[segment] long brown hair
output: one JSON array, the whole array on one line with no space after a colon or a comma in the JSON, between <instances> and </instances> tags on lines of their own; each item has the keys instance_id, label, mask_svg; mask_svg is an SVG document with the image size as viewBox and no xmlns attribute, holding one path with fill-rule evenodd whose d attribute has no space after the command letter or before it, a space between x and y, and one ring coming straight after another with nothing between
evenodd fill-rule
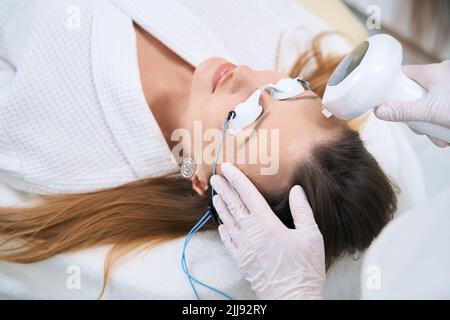
<instances>
[{"instance_id":1,"label":"long brown hair","mask_svg":"<svg viewBox=\"0 0 450 320\"><path fill-rule=\"evenodd\" d=\"M152 245L185 235L204 213L210 201L209 192L201 197L194 192L190 181L175 174L166 176L147 178L110 189L81 194L54 195L42 197L37 205L30 207L14 207L0 208L0 235L3 239L0 259L18 263L31 263L52 257L60 253L83 249L98 245L113 245L104 263L104 278L101 295L104 291L111 265L123 254L144 245ZM396 200L393 187L376 162L364 147L357 133L347 127L334 142L315 147L308 161L300 164L296 174L290 178L291 185L299 184L304 187L314 212L319 227L324 237L327 266L342 254L366 248L390 218L396 207ZM290 76L297 76L312 59L318 66L312 73L301 76L311 82L317 93L322 94L327 80L339 61L339 58L322 56L317 39L313 42L312 51L299 56ZM266 197L276 213L287 226L292 225L287 199L288 189L277 193L265 192ZM215 228L212 223L206 228Z\"/></svg>"}]
</instances>

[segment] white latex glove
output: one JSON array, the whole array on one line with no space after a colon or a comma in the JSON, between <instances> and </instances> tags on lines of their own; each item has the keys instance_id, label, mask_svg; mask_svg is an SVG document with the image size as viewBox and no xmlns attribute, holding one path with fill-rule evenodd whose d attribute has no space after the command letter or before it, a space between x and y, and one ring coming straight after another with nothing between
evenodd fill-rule
<instances>
[{"instance_id":1,"label":"white latex glove","mask_svg":"<svg viewBox=\"0 0 450 320\"><path fill-rule=\"evenodd\" d=\"M288 229L273 212L263 197L256 188L242 172L231 164L226 163L220 167L225 178L216 175L211 178L211 183L218 195L214 196L213 203L223 223L218 229L225 246L238 265L259 299L322 299L325 279L325 259L323 239L316 223L310 206L303 190L300 186L292 187L289 200L294 223L296 229Z\"/></svg>"},{"instance_id":2,"label":"white latex glove","mask_svg":"<svg viewBox=\"0 0 450 320\"><path fill-rule=\"evenodd\" d=\"M424 97L416 101L400 102L389 102L380 106L375 109L375 115L381 120L405 122L412 121L427 122L450 128L450 59L439 64L421 65L409 65L403 67L403 72L409 77L414 80L429 91ZM447 142L428 136L433 143L440 147L445 147L449 145ZM419 134L423 133L413 129L413 131Z\"/></svg>"}]
</instances>

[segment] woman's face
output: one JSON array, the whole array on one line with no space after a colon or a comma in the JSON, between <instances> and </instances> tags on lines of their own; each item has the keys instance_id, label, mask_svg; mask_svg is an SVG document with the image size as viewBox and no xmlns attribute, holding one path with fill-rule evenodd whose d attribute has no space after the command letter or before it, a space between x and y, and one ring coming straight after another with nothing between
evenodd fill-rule
<instances>
[{"instance_id":1,"label":"woman's face","mask_svg":"<svg viewBox=\"0 0 450 320\"><path fill-rule=\"evenodd\" d=\"M259 118L236 136L226 134L224 140L220 162L225 161L234 163L256 183L263 185L267 183L277 183L281 188L283 183L288 183L289 169L300 160L306 158L312 147L328 139L332 139L343 123L333 118L327 119L321 113L322 106L320 98L311 92L305 92L298 99L286 101L279 101L272 98L267 92L263 92L259 101L264 110ZM192 136L191 147L196 145L194 139L199 139L199 132L205 134L208 130L218 132L230 111L234 110L237 105L243 102L262 85L270 83L274 84L288 76L280 72L268 71L257 71L245 66L235 66L220 58L209 58L199 65L194 73L192 84L189 106L184 116L185 126ZM206 190L208 186L208 179L212 175L213 161L205 161L207 157L203 153L203 159L199 159L201 153L196 152L191 149L187 152L197 163L196 174L193 179L194 189L200 193ZM203 138L201 147L206 154L214 154L217 143L207 133ZM206 150L208 144L211 148Z\"/></svg>"}]
</instances>

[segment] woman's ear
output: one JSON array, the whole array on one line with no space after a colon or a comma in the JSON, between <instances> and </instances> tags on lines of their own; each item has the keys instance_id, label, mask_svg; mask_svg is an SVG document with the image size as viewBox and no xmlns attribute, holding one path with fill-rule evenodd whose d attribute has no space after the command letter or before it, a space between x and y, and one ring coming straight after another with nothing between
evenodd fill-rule
<instances>
[{"instance_id":1,"label":"woman's ear","mask_svg":"<svg viewBox=\"0 0 450 320\"><path fill-rule=\"evenodd\" d=\"M203 193L207 191L208 187L208 182L202 180L197 173L191 178L192 183L192 187L194 191L198 193L199 195L203 195Z\"/></svg>"}]
</instances>

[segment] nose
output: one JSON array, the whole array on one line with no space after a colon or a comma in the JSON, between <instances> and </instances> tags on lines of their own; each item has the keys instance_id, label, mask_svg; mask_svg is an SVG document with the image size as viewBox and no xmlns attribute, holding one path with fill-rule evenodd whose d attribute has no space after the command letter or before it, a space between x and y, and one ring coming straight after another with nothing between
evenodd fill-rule
<instances>
[{"instance_id":1,"label":"nose","mask_svg":"<svg viewBox=\"0 0 450 320\"><path fill-rule=\"evenodd\" d=\"M257 89L259 85L256 75L256 71L247 66L239 66L233 70L233 74L231 80L231 93L240 93L238 92L246 93L251 92Z\"/></svg>"}]
</instances>

